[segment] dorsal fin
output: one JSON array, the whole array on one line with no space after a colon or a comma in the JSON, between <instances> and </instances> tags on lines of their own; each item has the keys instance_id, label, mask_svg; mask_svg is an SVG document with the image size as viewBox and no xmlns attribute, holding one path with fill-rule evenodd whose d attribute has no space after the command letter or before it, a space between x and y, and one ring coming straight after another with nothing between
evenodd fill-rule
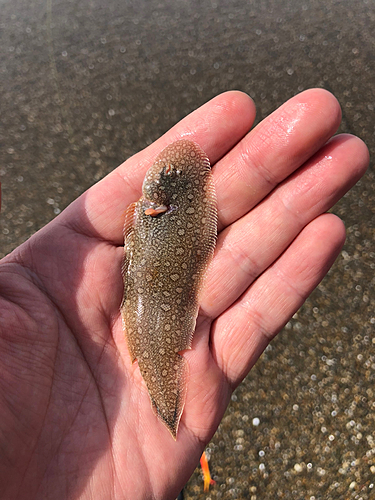
<instances>
[{"instance_id":1,"label":"dorsal fin","mask_svg":"<svg viewBox=\"0 0 375 500\"><path fill-rule=\"evenodd\" d=\"M125 299L126 292L127 286L126 287L127 276L127 272L130 260L131 245L131 241L134 229L135 219L135 209L138 202L133 202L135 203L130 204L125 211L124 218L124 227L123 231L124 237L124 257L121 268L121 272L123 277L124 283L124 292L121 307L123 306Z\"/></svg>"},{"instance_id":2,"label":"dorsal fin","mask_svg":"<svg viewBox=\"0 0 375 500\"><path fill-rule=\"evenodd\" d=\"M126 240L127 238L133 230L134 229L135 215L135 209L137 202L134 202L129 205L125 211L123 232L125 245L126 245Z\"/></svg>"}]
</instances>

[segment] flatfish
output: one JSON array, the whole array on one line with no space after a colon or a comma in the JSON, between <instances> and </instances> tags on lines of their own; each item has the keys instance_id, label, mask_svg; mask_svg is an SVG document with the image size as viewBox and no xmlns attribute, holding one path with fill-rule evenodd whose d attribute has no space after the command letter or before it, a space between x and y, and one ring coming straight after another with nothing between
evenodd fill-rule
<instances>
[{"instance_id":1,"label":"flatfish","mask_svg":"<svg viewBox=\"0 0 375 500\"><path fill-rule=\"evenodd\" d=\"M191 347L198 311L198 301L204 275L214 250L217 230L217 214L215 193L209 160L201 148L191 141L182 139L171 144L162 151L146 174L142 189L142 197L128 207L125 217L124 234L124 246L125 254L122 269L124 293L121 309L124 330L132 362L136 360L148 390L154 410L167 427L175 439L184 405L188 372L186 362L180 352Z\"/></svg>"}]
</instances>

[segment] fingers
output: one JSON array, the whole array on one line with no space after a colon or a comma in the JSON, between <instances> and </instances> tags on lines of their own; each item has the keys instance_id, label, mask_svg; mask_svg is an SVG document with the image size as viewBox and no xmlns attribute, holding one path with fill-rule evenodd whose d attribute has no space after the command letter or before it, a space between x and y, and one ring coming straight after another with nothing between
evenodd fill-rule
<instances>
[{"instance_id":1,"label":"fingers","mask_svg":"<svg viewBox=\"0 0 375 500\"><path fill-rule=\"evenodd\" d=\"M359 138L343 135L332 139L302 167L290 177L249 213L220 233L213 261L208 271L201 303L202 313L215 318L231 305L248 287L254 280L277 259L303 229L311 221L332 207L357 181L365 171L368 161L368 150Z\"/></svg>"},{"instance_id":2,"label":"fingers","mask_svg":"<svg viewBox=\"0 0 375 500\"><path fill-rule=\"evenodd\" d=\"M211 339L213 356L231 384L235 387L248 372L268 343L278 332L303 303L306 298L322 279L334 261L344 243L345 231L343 224L337 217L331 214L325 214L312 221L298 236L282 256L263 273L237 302L215 321Z\"/></svg>"},{"instance_id":3,"label":"fingers","mask_svg":"<svg viewBox=\"0 0 375 500\"><path fill-rule=\"evenodd\" d=\"M341 117L340 107L335 97L327 91L320 89L312 89L295 96L265 119L245 137L215 166L214 171L219 213L219 229L233 222L247 212L263 199L277 184L281 182L297 169L317 151L336 131L340 123Z\"/></svg>"},{"instance_id":4,"label":"fingers","mask_svg":"<svg viewBox=\"0 0 375 500\"><path fill-rule=\"evenodd\" d=\"M219 229L237 219L246 213L270 192L275 185L283 180L294 171L336 131L340 120L340 108L335 98L324 90L314 89L299 94L278 109L241 140L250 129L255 115L255 108L250 98L239 92L228 92L217 97L188 116L153 144L130 159L86 193L78 203L84 204L84 216L79 223L100 237L120 245L122 241L122 215L127 205L140 197L143 178L158 153L168 144L181 137L186 137L198 143L208 155L212 164L218 200L219 218Z\"/></svg>"},{"instance_id":5,"label":"fingers","mask_svg":"<svg viewBox=\"0 0 375 500\"><path fill-rule=\"evenodd\" d=\"M174 141L184 137L198 143L209 156L211 163L215 163L243 137L252 126L255 116L255 107L250 97L241 92L233 91L219 95L183 119L163 136L147 148L132 157L88 191L73 204L66 213L70 223L74 222L79 231L84 231L118 245L123 244L123 214L129 204L139 199L143 180L146 172L162 149ZM76 217L79 212L83 213L82 217Z\"/></svg>"}]
</instances>

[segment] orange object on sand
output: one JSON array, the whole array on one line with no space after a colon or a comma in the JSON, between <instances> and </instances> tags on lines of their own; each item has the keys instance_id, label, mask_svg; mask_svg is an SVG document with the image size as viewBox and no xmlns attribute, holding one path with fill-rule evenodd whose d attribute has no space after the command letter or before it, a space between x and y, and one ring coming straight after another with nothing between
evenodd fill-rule
<instances>
[{"instance_id":1,"label":"orange object on sand","mask_svg":"<svg viewBox=\"0 0 375 500\"><path fill-rule=\"evenodd\" d=\"M215 484L215 482L211 477L208 463L207 458L205 453L204 451L200 459L200 463L202 470L204 478L204 492L208 492L209 490L209 486Z\"/></svg>"}]
</instances>

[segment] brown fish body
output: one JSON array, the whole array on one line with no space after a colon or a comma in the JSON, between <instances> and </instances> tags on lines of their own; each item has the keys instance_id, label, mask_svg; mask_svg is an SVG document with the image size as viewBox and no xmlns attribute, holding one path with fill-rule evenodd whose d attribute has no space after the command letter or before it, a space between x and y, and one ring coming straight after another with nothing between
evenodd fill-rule
<instances>
[{"instance_id":1,"label":"brown fish body","mask_svg":"<svg viewBox=\"0 0 375 500\"><path fill-rule=\"evenodd\" d=\"M147 173L143 185L143 196L128 208L125 224L125 256L123 268L124 288L124 297L121 309L123 323L132 362L137 359L140 370L149 392L154 409L175 438L184 404L187 372L186 362L179 352L190 348L198 311L198 296L206 268L214 250L217 227L216 203L209 161L199 146L189 140L179 140L163 150Z\"/></svg>"}]
</instances>

